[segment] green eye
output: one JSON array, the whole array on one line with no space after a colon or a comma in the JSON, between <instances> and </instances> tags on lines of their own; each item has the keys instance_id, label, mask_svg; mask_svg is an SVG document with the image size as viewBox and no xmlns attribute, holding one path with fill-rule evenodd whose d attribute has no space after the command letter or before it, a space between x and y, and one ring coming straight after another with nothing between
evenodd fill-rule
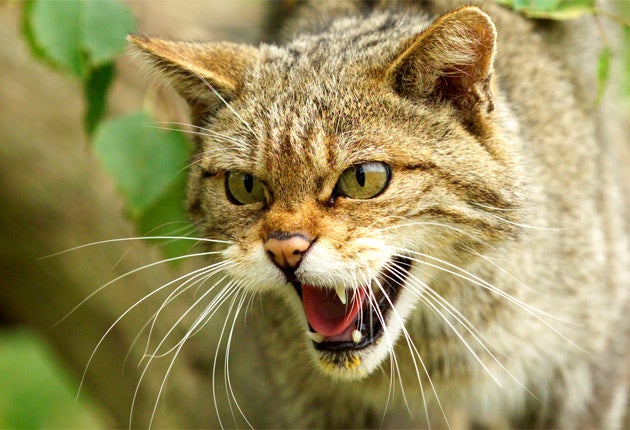
<instances>
[{"instance_id":1,"label":"green eye","mask_svg":"<svg viewBox=\"0 0 630 430\"><path fill-rule=\"evenodd\" d=\"M353 166L345 170L340 177L336 187L336 194L355 199L368 199L376 197L384 191L389 183L391 175L389 166L381 162L370 162Z\"/></svg>"},{"instance_id":2,"label":"green eye","mask_svg":"<svg viewBox=\"0 0 630 430\"><path fill-rule=\"evenodd\" d=\"M265 193L263 185L257 178L250 174L232 171L227 173L225 186L228 199L233 203L239 205L244 205L262 202L265 200Z\"/></svg>"}]
</instances>

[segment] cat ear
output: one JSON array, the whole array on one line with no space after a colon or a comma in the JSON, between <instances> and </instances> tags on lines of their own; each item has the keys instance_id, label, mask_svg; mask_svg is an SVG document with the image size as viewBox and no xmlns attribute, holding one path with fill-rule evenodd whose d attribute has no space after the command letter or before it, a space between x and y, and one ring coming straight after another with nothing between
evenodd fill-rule
<instances>
[{"instance_id":1,"label":"cat ear","mask_svg":"<svg viewBox=\"0 0 630 430\"><path fill-rule=\"evenodd\" d=\"M463 7L440 17L427 29L410 41L410 45L391 63L386 75L389 82L401 96L410 98L448 100L468 118L472 118L479 114L488 114L494 109L490 85L496 41L496 32L495 27L489 16L476 7Z\"/></svg>"},{"instance_id":2,"label":"cat ear","mask_svg":"<svg viewBox=\"0 0 630 430\"><path fill-rule=\"evenodd\" d=\"M258 50L252 46L224 42L208 43L200 43L178 42L140 36L130 35L127 39L136 46L148 59L152 67L170 82L182 97L184 97L195 113L199 114L203 112L211 111L221 106L225 102L237 96L242 86L244 73L251 65L258 55Z\"/></svg>"}]
</instances>

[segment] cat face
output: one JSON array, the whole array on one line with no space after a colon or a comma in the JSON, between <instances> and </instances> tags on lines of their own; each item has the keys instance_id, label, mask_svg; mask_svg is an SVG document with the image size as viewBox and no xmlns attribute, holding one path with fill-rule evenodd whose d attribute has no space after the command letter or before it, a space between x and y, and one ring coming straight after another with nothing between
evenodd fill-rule
<instances>
[{"instance_id":1,"label":"cat face","mask_svg":"<svg viewBox=\"0 0 630 430\"><path fill-rule=\"evenodd\" d=\"M350 21L342 22L324 36L303 36L290 45L254 48L228 44L196 45L137 38L133 40L164 71L191 106L198 132L198 151L190 172L189 209L205 236L225 241L220 257L229 262L228 274L237 285L254 294L280 294L292 311L301 335L285 341L303 343L320 369L333 378L354 379L370 374L390 353L397 338L406 333L403 322L412 317L425 287L440 280L437 271L417 258L427 256L460 266L479 249L510 237L514 228L491 213L516 206L518 194L508 156L509 150L494 119L491 86L494 28L488 17L476 8L464 8L441 18L420 33L404 20L381 24L392 28L374 40L373 33L363 33Z\"/></svg>"}]
</instances>

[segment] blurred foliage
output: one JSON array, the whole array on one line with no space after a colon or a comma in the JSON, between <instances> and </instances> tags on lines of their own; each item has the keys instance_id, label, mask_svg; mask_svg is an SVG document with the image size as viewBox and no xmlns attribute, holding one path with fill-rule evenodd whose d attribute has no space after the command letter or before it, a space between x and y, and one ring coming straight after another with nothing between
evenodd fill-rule
<instances>
[{"instance_id":1,"label":"blurred foliage","mask_svg":"<svg viewBox=\"0 0 630 430\"><path fill-rule=\"evenodd\" d=\"M495 0L499 3L507 6L531 18L543 19L562 20L576 19L586 14L593 14L595 10L595 0Z\"/></svg>"},{"instance_id":2,"label":"blurred foliage","mask_svg":"<svg viewBox=\"0 0 630 430\"><path fill-rule=\"evenodd\" d=\"M79 400L75 401L77 382L67 374L45 342L28 330L13 330L0 332L0 394L0 428L7 429L81 428L91 429L104 427L92 405L83 393Z\"/></svg>"},{"instance_id":3,"label":"blurred foliage","mask_svg":"<svg viewBox=\"0 0 630 430\"><path fill-rule=\"evenodd\" d=\"M135 30L135 22L129 9L120 3L112 1L100 1L78 0L61 2L30 0L24 5L23 24L23 33L28 41L32 52L35 56L50 64L74 75L83 81L86 97L87 107L84 121L87 133L91 134L105 112L104 101L114 73L113 60L125 48L125 36Z\"/></svg>"},{"instance_id":4,"label":"blurred foliage","mask_svg":"<svg viewBox=\"0 0 630 430\"><path fill-rule=\"evenodd\" d=\"M183 134L177 130L161 131L148 126L155 121L146 113L140 112L119 118L103 120L107 112L107 94L115 74L114 60L125 48L127 35L135 30L134 18L127 6L115 0L97 1L83 0L61 1L30 0L24 4L23 33L35 57L82 80L86 108L83 121L86 134L93 138L93 146L105 169L112 177L125 202L126 213L135 223L140 235L171 235L192 230L184 211L185 168L192 149ZM177 256L188 249L188 242L169 240L160 244L166 257Z\"/></svg>"},{"instance_id":5,"label":"blurred foliage","mask_svg":"<svg viewBox=\"0 0 630 430\"><path fill-rule=\"evenodd\" d=\"M148 126L152 119L145 113L139 112L110 120L101 124L94 136L94 151L100 159L105 170L111 175L125 199L128 216L135 221L140 234L153 236L172 234L178 230L186 230L189 225L184 208L185 172L190 157L191 145L182 133L172 130L164 130ZM166 257L175 257L184 254L190 244L185 241L169 241L163 244L162 249Z\"/></svg>"},{"instance_id":6,"label":"blurred foliage","mask_svg":"<svg viewBox=\"0 0 630 430\"><path fill-rule=\"evenodd\" d=\"M630 47L630 23L625 17L630 17L629 2L620 2L618 11L622 14L618 16L605 13L599 9L596 0L495 0L501 4L507 6L531 18L538 19L565 20L576 19L585 15L593 15L599 20L601 15L613 20L623 27L626 35L625 48ZM605 34L601 34L606 45L599 54L597 75L598 79L597 104L601 100L607 86L610 76L611 48ZM626 72L625 80L626 88L626 93L630 94L630 73ZM630 63L627 52L624 52L626 71L629 70Z\"/></svg>"}]
</instances>

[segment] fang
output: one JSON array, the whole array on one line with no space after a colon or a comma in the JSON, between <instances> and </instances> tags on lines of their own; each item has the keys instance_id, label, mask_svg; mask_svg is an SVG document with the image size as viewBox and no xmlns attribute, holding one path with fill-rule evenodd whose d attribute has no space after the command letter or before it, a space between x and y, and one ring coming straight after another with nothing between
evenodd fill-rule
<instances>
[{"instance_id":1,"label":"fang","mask_svg":"<svg viewBox=\"0 0 630 430\"><path fill-rule=\"evenodd\" d=\"M308 331L306 333L308 338L312 341L316 343L320 343L324 340L324 336L319 333Z\"/></svg>"},{"instance_id":2,"label":"fang","mask_svg":"<svg viewBox=\"0 0 630 430\"><path fill-rule=\"evenodd\" d=\"M334 288L338 297L341 302L341 303L345 305L347 302L347 296L346 289L343 287L339 286Z\"/></svg>"}]
</instances>

